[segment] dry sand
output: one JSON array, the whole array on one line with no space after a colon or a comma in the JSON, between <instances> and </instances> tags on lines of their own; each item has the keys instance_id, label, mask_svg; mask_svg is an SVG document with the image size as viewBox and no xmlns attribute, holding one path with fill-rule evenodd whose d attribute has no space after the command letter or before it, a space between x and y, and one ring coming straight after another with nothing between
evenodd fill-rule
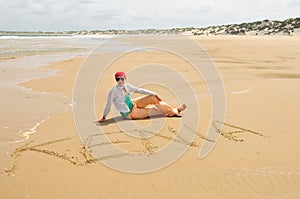
<instances>
[{"instance_id":1,"label":"dry sand","mask_svg":"<svg viewBox=\"0 0 300 199\"><path fill-rule=\"evenodd\" d=\"M209 93L201 78L181 60L170 54L158 51L135 52L115 61L100 80L96 93L96 115L101 118L109 88L114 85L113 72L120 69L127 71L133 67L152 62L159 62L173 67L189 80L192 87L198 90L197 95L201 113L197 135L193 143L182 143L190 146L185 154L174 163L160 170L144 174L133 174L116 171L96 161L83 146L76 131L72 111L68 111L50 116L50 118L37 128L37 132L12 154L6 171L2 171L0 186L1 198L169 198L300 198L300 169L299 148L300 74L299 62L300 56L299 37L245 37L218 36L214 37L191 37L209 53L223 78L227 99L225 126L213 151L204 159L197 158L203 139L210 140L205 134L211 114ZM149 139L135 139L119 131L118 123L113 122L99 127L110 138L112 143L124 149L141 153L153 153L173 140L180 125L180 118L168 118L164 127L159 134ZM76 74L84 60L78 58L53 64L49 67L59 70L58 76L21 83L24 87L43 92L61 93L71 99ZM169 90L161 86L145 85L145 87L159 92L165 101L174 106L178 105L176 98ZM108 143L97 143L97 133L94 142L90 149L103 146ZM138 125L147 125L149 120L135 121ZM122 161L122 156L106 157L101 158L118 158ZM98 60L96 56L89 58L91 62ZM132 39L132 42L147 42ZM185 132L193 131L186 127ZM190 106L186 113L192 110Z\"/></svg>"}]
</instances>

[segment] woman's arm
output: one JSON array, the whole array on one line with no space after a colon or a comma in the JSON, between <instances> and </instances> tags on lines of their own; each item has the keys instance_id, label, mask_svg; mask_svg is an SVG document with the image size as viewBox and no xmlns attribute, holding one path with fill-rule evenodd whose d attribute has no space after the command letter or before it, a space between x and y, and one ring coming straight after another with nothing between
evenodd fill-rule
<instances>
[{"instance_id":1,"label":"woman's arm","mask_svg":"<svg viewBox=\"0 0 300 199\"><path fill-rule=\"evenodd\" d=\"M155 92L145 89L133 86L133 85L127 83L126 85L130 92L131 91L132 91L136 93L139 93L147 95L157 95Z\"/></svg>"},{"instance_id":2,"label":"woman's arm","mask_svg":"<svg viewBox=\"0 0 300 199\"><path fill-rule=\"evenodd\" d=\"M99 120L97 121L100 122L104 122L106 118L110 111L113 98L114 92L113 88L112 88L109 93L108 96L106 105L104 110L103 117Z\"/></svg>"}]
</instances>

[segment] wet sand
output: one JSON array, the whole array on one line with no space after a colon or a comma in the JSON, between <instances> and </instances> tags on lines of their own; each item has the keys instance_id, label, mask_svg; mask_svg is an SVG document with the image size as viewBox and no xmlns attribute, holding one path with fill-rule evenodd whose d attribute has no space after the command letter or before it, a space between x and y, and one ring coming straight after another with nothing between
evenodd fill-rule
<instances>
[{"instance_id":1,"label":"wet sand","mask_svg":"<svg viewBox=\"0 0 300 199\"><path fill-rule=\"evenodd\" d=\"M183 128L185 133L196 133L193 142L186 142L182 139L175 139L180 125L181 118L167 118L161 132L148 139L135 139L119 129L118 122L113 121L99 127L103 132L89 135L89 141L85 148L76 131L72 110L51 115L48 119L35 129L37 133L33 134L12 153L5 170L1 170L1 193L4 198L121 198L200 198L299 198L300 191L299 129L300 70L299 65L300 52L299 37L244 37L219 36L215 37L193 37L211 56L222 77L226 93L226 121L216 121L216 125L223 123L225 128L216 130L220 135L219 140L212 140L206 133L211 115L211 99L203 81L187 64L170 54L159 51L144 51L132 53L115 61L100 80L96 91L95 106L96 116L101 117L106 101L107 93L114 83L113 72L122 66L121 70L128 71L133 67L152 62L157 62L169 65L182 73L190 82L191 86L197 90L196 94L201 110L198 129L191 129L188 125ZM157 171L144 174L132 174L117 171L100 163L89 152L113 144L127 151L152 155L172 141L189 147L185 154L174 163ZM85 60L80 58L51 64L48 68L58 70L58 76L25 82L20 85L38 92L47 92L66 96L68 104L72 97L74 82L78 71ZM178 105L178 99L165 87L148 84L143 87L159 92L164 100L174 106ZM218 142L212 152L205 159L199 159L198 154L203 141ZM108 155L104 154L98 160L118 159L122 162L123 154ZM98 55L87 60L92 65L99 66ZM149 125L149 120L134 121L139 125L145 126ZM110 139L110 143L98 141L100 137L105 135ZM126 39L132 42L144 43L138 39ZM135 77L134 81L142 81L144 76ZM170 79L171 84L176 85L176 80ZM192 107L188 107L186 114L192 111ZM177 87L180 93L184 88ZM67 103L61 99L61 104ZM40 106L39 101L34 106ZM160 120L156 118L152 121Z\"/></svg>"}]
</instances>

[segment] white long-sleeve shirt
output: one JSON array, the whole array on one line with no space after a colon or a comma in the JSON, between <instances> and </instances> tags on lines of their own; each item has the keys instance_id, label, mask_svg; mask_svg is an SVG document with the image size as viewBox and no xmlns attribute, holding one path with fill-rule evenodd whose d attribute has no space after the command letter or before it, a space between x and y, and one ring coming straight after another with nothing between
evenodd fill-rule
<instances>
[{"instance_id":1,"label":"white long-sleeve shirt","mask_svg":"<svg viewBox=\"0 0 300 199\"><path fill-rule=\"evenodd\" d=\"M126 113L130 111L130 110L124 101L125 96L122 91L122 89L120 86L116 85L109 91L108 97L106 105L103 116L106 118L110 111L112 102L114 102L114 104L117 110L120 112ZM128 83L124 83L124 87L127 93L133 92L148 95L156 95L156 93L148 90L146 89L136 87Z\"/></svg>"}]
</instances>

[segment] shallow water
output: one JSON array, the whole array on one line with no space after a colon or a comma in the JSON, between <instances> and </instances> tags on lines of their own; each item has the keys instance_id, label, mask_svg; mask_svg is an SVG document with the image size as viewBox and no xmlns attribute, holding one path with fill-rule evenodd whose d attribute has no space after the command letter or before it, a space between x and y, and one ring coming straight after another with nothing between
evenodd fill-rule
<instances>
[{"instance_id":1,"label":"shallow water","mask_svg":"<svg viewBox=\"0 0 300 199\"><path fill-rule=\"evenodd\" d=\"M98 45L108 38L104 37L82 37L62 36L64 37L59 36L55 37L56 36L46 36L48 37L42 36L33 37L25 36L14 37L6 36L2 36L0 39L0 59L7 59L16 58L22 56L28 56L41 55L53 53L66 52L79 52L92 51L93 47Z\"/></svg>"}]
</instances>

